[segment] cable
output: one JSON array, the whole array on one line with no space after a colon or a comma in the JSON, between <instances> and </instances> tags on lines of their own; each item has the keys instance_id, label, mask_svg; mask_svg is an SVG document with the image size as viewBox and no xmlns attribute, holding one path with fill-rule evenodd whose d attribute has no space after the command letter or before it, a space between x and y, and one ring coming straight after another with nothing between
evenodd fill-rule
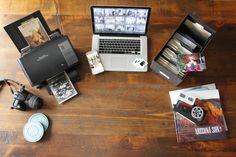
<instances>
[{"instance_id":1,"label":"cable","mask_svg":"<svg viewBox=\"0 0 236 157\"><path fill-rule=\"evenodd\" d=\"M60 11L60 8L57 6L59 6L57 2L55 1L57 0L52 0L54 1L54 5L56 10L56 24L59 29L63 35L64 33L63 28L61 22L61 15L59 11ZM58 1L59 3L59 0Z\"/></svg>"},{"instance_id":2,"label":"cable","mask_svg":"<svg viewBox=\"0 0 236 157\"><path fill-rule=\"evenodd\" d=\"M0 82L0 91L3 86L5 82L4 83L4 79L1 79Z\"/></svg>"},{"instance_id":3,"label":"cable","mask_svg":"<svg viewBox=\"0 0 236 157\"><path fill-rule=\"evenodd\" d=\"M5 79L7 82L10 81L18 85L19 86L24 86L24 85L14 80L10 79Z\"/></svg>"}]
</instances>

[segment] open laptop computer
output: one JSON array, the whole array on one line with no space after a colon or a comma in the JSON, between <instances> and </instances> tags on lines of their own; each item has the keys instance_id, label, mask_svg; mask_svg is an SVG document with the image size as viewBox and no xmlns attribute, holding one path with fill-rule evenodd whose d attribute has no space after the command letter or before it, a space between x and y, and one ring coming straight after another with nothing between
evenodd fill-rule
<instances>
[{"instance_id":1,"label":"open laptop computer","mask_svg":"<svg viewBox=\"0 0 236 157\"><path fill-rule=\"evenodd\" d=\"M147 30L150 14L151 9L148 7L109 6L91 6L92 25L93 29L92 50L97 50L100 56L103 66L106 71L128 71L145 72L149 69L147 66L143 68L139 68L133 65L133 61L138 58L143 58L146 62L148 58L147 53L148 53L147 42L147 35L146 37Z\"/></svg>"}]
</instances>

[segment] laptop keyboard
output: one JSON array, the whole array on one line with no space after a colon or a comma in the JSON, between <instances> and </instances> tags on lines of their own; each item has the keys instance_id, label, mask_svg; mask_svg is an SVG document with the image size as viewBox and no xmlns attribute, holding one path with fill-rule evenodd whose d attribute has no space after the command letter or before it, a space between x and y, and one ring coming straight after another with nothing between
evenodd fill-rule
<instances>
[{"instance_id":1,"label":"laptop keyboard","mask_svg":"<svg viewBox=\"0 0 236 157\"><path fill-rule=\"evenodd\" d=\"M99 53L119 54L134 54L138 55L141 54L140 47L140 40L122 39L99 39Z\"/></svg>"}]
</instances>

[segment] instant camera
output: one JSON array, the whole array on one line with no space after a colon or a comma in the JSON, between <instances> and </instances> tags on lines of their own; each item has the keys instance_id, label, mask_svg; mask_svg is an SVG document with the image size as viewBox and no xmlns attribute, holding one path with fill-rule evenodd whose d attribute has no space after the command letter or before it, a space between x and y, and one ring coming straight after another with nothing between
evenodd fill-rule
<instances>
[{"instance_id":1,"label":"instant camera","mask_svg":"<svg viewBox=\"0 0 236 157\"><path fill-rule=\"evenodd\" d=\"M79 64L79 60L69 39L66 35L61 34L60 30L58 29L51 31L48 26L40 11L37 11L23 18L4 27L5 30L17 48L21 55L18 61L27 78L31 85L36 87L40 88L47 85L47 80L58 75L58 74L66 72L72 82L77 82L79 77L75 66Z\"/></svg>"}]
</instances>

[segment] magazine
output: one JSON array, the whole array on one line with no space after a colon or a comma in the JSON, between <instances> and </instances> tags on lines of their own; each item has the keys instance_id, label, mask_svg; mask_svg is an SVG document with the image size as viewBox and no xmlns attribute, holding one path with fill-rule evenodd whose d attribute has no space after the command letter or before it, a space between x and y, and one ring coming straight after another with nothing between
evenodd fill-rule
<instances>
[{"instance_id":1,"label":"magazine","mask_svg":"<svg viewBox=\"0 0 236 157\"><path fill-rule=\"evenodd\" d=\"M170 91L169 93L171 100L171 102L173 109L178 100L180 93L182 93L196 97L196 99L194 103L198 106L200 106L205 111L205 115L203 120L201 124L200 125L193 122L178 112L173 112L174 114L175 125L176 127L177 142L181 143L183 142L187 142L203 140L209 140L222 139L226 138L226 133L228 130L223 112L221 106L219 92L216 88L215 90L215 84L208 84L210 85L205 85L192 88L182 89L184 90Z\"/></svg>"}]
</instances>

